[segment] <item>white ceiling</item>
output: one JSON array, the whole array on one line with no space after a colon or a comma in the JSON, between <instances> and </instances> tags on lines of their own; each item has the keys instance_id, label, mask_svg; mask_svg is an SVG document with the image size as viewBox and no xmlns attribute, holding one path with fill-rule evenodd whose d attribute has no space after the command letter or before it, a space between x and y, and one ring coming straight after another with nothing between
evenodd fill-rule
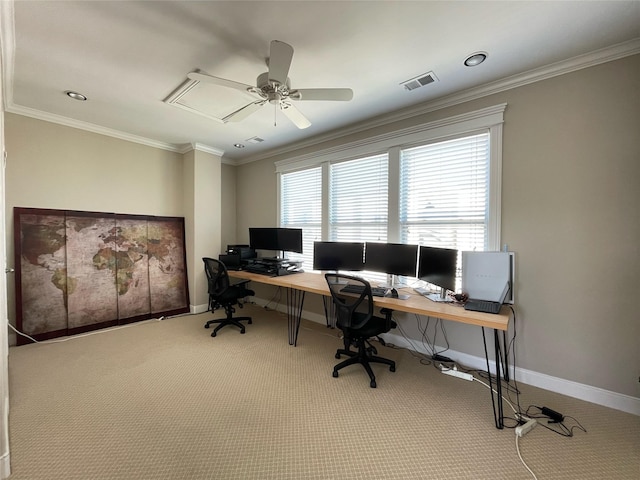
<instances>
[{"instance_id":1,"label":"white ceiling","mask_svg":"<svg viewBox=\"0 0 640 480\"><path fill-rule=\"evenodd\" d=\"M284 1L77 1L2 1L3 84L7 111L83 128L178 151L193 144L219 152L227 162L239 162L281 151L288 145L325 138L352 124L424 111L446 100L450 102L558 72L640 52L640 1ZM313 124L301 131L269 104L239 123L220 123L162 102L187 79L186 74L198 69L212 75L255 86L256 77L265 70L270 40L281 40L295 47L289 77L294 88L350 87L355 92L352 102L296 102L296 106ZM413 91L402 89L401 83L432 70L439 81ZM487 51L488 60L475 68L464 67L463 60L475 51ZM265 141L239 150L232 146L257 135ZM72 101L64 93L68 89L86 94L87 102ZM224 87L211 87L213 99L224 97Z\"/></svg>"}]
</instances>

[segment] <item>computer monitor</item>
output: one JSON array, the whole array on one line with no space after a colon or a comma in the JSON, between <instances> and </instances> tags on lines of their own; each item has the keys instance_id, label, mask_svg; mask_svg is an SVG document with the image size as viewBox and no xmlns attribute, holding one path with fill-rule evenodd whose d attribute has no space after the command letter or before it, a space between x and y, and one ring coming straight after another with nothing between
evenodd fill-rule
<instances>
[{"instance_id":1,"label":"computer monitor","mask_svg":"<svg viewBox=\"0 0 640 480\"><path fill-rule=\"evenodd\" d=\"M251 248L255 250L279 250L278 246L277 233L276 228L257 228L249 228L249 243Z\"/></svg>"},{"instance_id":2,"label":"computer monitor","mask_svg":"<svg viewBox=\"0 0 640 480\"><path fill-rule=\"evenodd\" d=\"M343 242L315 241L314 245L313 270L346 271L359 271L363 269L364 246L364 242Z\"/></svg>"},{"instance_id":3,"label":"computer monitor","mask_svg":"<svg viewBox=\"0 0 640 480\"><path fill-rule=\"evenodd\" d=\"M456 291L456 271L457 267L458 251L454 249L424 246L420 246L419 252L418 269L418 278L442 289L441 293L441 297L446 297L446 291Z\"/></svg>"},{"instance_id":4,"label":"computer monitor","mask_svg":"<svg viewBox=\"0 0 640 480\"><path fill-rule=\"evenodd\" d=\"M392 243L386 243L366 242L365 247L365 257L364 270L402 276L415 277L416 273L418 246L416 245Z\"/></svg>"},{"instance_id":5,"label":"computer monitor","mask_svg":"<svg viewBox=\"0 0 640 480\"><path fill-rule=\"evenodd\" d=\"M288 228L277 228L278 247L279 246L278 250L298 253L303 254L303 240L302 229Z\"/></svg>"},{"instance_id":6,"label":"computer monitor","mask_svg":"<svg viewBox=\"0 0 640 480\"><path fill-rule=\"evenodd\" d=\"M250 247L255 250L267 250L283 252L287 251L299 253L303 253L302 229L279 228L269 227L251 227L249 230Z\"/></svg>"}]
</instances>

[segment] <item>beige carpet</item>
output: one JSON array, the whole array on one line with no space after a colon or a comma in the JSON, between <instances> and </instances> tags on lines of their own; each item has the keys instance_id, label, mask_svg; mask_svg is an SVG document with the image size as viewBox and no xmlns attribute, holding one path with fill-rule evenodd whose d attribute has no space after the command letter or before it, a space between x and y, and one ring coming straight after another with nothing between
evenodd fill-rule
<instances>
[{"instance_id":1,"label":"beige carpet","mask_svg":"<svg viewBox=\"0 0 640 480\"><path fill-rule=\"evenodd\" d=\"M365 373L358 365L342 371L338 379L331 376L335 350L339 346L338 331L304 322L297 347L288 346L285 316L253 306L244 307L255 319L243 336L233 327L224 328L215 339L202 327L211 314L152 321L63 342L10 348L10 435L12 480L167 479L533 479L518 457L514 429L495 429L488 389L479 383L447 377L406 350L378 347L381 354L398 361L395 374L383 366L374 366L379 388L371 389ZM640 418L521 384L520 405L545 405L576 418L586 429L566 439L539 426L519 440L520 454L539 479L640 479Z\"/></svg>"}]
</instances>

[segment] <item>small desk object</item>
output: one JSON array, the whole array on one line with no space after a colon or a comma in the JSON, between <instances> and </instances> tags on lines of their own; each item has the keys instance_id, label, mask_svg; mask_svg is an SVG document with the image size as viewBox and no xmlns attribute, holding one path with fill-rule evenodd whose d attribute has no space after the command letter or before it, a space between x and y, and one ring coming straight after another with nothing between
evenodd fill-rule
<instances>
[{"instance_id":1,"label":"small desk object","mask_svg":"<svg viewBox=\"0 0 640 480\"><path fill-rule=\"evenodd\" d=\"M510 311L506 306L497 314L465 310L462 306L439 302L434 302L416 293L407 299L384 297L373 297L374 305L380 308L386 308L397 311L438 318L482 327L482 331L487 369L496 427L500 429L504 427L501 377L509 378L506 352L506 334L510 318ZM318 273L304 272L291 275L272 277L244 271L229 271L230 276L285 288L287 293L287 309L289 344L295 346L297 342L305 293L310 292L323 296L327 325L333 327L331 323L335 321L329 311L331 304L330 293L324 276ZM494 356L496 370L495 377L495 395L492 377L490 373L490 363L485 332L485 328L493 328L494 338Z\"/></svg>"}]
</instances>

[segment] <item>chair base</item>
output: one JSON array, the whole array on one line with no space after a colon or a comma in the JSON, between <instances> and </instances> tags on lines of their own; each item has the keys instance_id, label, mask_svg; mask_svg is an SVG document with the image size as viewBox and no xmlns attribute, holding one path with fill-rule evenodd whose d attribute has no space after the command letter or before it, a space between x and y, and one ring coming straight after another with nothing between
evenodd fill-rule
<instances>
[{"instance_id":1,"label":"chair base","mask_svg":"<svg viewBox=\"0 0 640 480\"><path fill-rule=\"evenodd\" d=\"M247 321L248 324L252 324L252 320L251 317L233 317L229 318L210 320L205 323L204 328L210 328L210 325L217 323L219 324L213 331L211 334L212 338L216 336L218 331L222 328L229 325L234 325L240 328L240 333L243 334L245 333L245 326L239 322L243 321Z\"/></svg>"},{"instance_id":2,"label":"chair base","mask_svg":"<svg viewBox=\"0 0 640 480\"><path fill-rule=\"evenodd\" d=\"M335 356L339 358L343 355L349 356L349 358L336 365L333 370L333 377L339 377L338 371L350 365L361 364L370 377L370 388L377 388L375 376L371 367L370 363L379 363L388 365L391 372L395 372L395 361L374 355L369 352L375 352L375 347L371 346L367 347L368 342L364 339L359 339L355 342L358 348L358 352L345 349L338 349Z\"/></svg>"}]
</instances>

